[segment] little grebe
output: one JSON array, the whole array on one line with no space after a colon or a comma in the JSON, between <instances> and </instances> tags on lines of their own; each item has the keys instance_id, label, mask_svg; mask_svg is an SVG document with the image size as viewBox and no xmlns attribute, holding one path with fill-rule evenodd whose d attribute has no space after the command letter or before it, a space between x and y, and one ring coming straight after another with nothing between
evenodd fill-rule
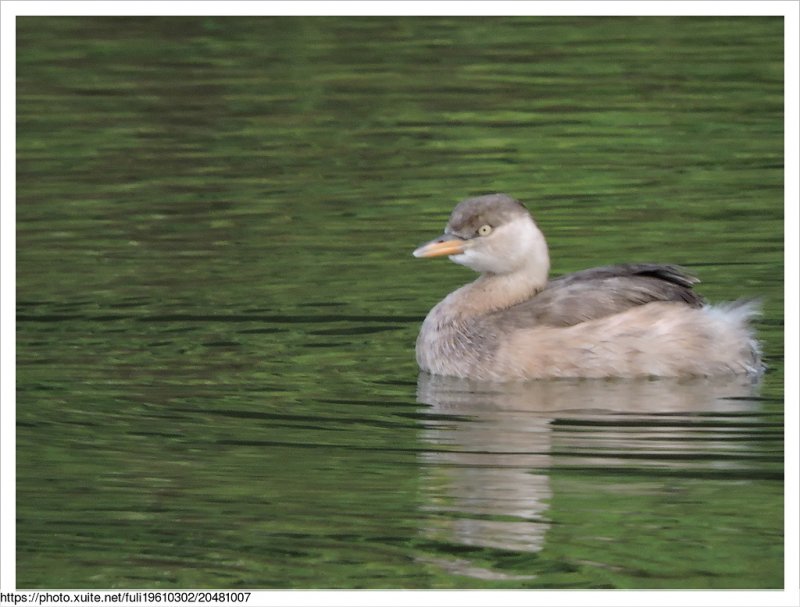
<instances>
[{"instance_id":1,"label":"little grebe","mask_svg":"<svg viewBox=\"0 0 800 607\"><path fill-rule=\"evenodd\" d=\"M563 377L713 376L725 374L761 374L760 349L748 321L759 312L753 301L742 301L710 307L691 287L699 281L677 266L645 263L613 265L580 271L548 281L549 258L546 240L524 205L503 193L464 200L454 208L443 235L414 250L414 257L448 256L451 260L481 273L479 279L454 291L432 309L424 321L416 345L417 362L422 370L435 374L487 381L502 381Z\"/></svg>"}]
</instances>

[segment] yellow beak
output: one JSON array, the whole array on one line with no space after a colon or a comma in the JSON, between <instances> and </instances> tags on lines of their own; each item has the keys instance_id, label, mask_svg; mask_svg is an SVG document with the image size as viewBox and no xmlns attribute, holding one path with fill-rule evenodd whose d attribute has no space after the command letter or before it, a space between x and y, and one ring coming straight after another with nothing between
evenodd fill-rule
<instances>
[{"instance_id":1,"label":"yellow beak","mask_svg":"<svg viewBox=\"0 0 800 607\"><path fill-rule=\"evenodd\" d=\"M457 238L450 235L443 235L421 246L412 252L414 257L431 257L457 255L465 252L466 241Z\"/></svg>"}]
</instances>

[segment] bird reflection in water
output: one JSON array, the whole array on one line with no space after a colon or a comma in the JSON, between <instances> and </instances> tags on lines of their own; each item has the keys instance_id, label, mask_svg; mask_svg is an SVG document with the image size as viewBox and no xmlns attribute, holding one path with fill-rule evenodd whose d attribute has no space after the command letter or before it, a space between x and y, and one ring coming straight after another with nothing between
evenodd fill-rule
<instances>
[{"instance_id":1,"label":"bird reflection in water","mask_svg":"<svg viewBox=\"0 0 800 607\"><path fill-rule=\"evenodd\" d=\"M421 373L418 380L417 401L430 406L423 439L431 448L420 455L425 467L426 509L431 515L426 533L430 539L460 545L529 553L540 552L546 545L550 525L548 511L553 495L549 470L560 465L611 467L631 466L631 455L655 466L690 466L692 461L663 460L663 455L684 452L706 452L705 466L716 450L731 450L731 441L715 444L715 429L706 427L700 442L691 422L702 414L704 421L718 416L754 414L760 410L757 385L744 377L668 379L591 380L539 380L530 382L490 383ZM460 557L438 559L437 565L466 576L489 579L507 579L505 573L481 568ZM582 422L593 426L591 432L575 432Z\"/></svg>"}]
</instances>

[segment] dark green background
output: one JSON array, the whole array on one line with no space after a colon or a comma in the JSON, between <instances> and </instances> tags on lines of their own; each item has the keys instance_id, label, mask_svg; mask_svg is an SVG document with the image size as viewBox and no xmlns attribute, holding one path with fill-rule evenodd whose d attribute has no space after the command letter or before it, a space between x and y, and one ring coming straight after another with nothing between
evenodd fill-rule
<instances>
[{"instance_id":1,"label":"dark green background","mask_svg":"<svg viewBox=\"0 0 800 607\"><path fill-rule=\"evenodd\" d=\"M17 583L20 588L149 587L451 588L456 587L602 588L775 588L783 585L783 284L783 21L775 18L19 18L17 22ZM702 277L702 292L713 301L763 296L765 314L757 323L770 369L758 388L655 383L643 387L611 382L541 385L526 393L418 385L413 346L420 321L435 301L473 275L447 262L413 260L411 249L439 233L452 206L466 195L505 191L526 202L548 238L555 274L622 261L666 261L684 265Z\"/></svg>"}]
</instances>

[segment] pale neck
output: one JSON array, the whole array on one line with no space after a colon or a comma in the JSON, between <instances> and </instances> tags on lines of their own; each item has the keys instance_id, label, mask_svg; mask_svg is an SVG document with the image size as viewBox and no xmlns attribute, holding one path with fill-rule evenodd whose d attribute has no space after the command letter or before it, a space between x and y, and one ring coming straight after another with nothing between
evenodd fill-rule
<instances>
[{"instance_id":1,"label":"pale neck","mask_svg":"<svg viewBox=\"0 0 800 607\"><path fill-rule=\"evenodd\" d=\"M513 273L501 274L484 273L477 280L462 287L454 292L442 303L449 304L450 310L460 317L475 317L491 312L506 309L530 298L543 289L547 282L547 265L537 271L530 267Z\"/></svg>"}]
</instances>

